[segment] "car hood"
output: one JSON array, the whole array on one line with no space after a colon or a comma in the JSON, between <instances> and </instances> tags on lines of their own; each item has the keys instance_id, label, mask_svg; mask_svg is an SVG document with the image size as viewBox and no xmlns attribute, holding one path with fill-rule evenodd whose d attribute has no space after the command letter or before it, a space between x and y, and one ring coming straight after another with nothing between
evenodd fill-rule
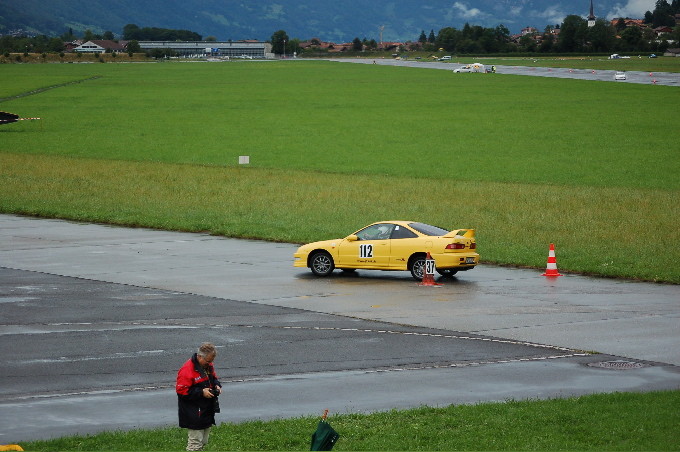
<instances>
[{"instance_id":1,"label":"car hood","mask_svg":"<svg viewBox=\"0 0 680 452\"><path fill-rule=\"evenodd\" d=\"M346 239L342 238L339 238L337 239L333 239L321 241L313 242L303 245L298 248L298 252L308 251L310 250L323 248L324 249L330 249L334 248L340 244L340 243Z\"/></svg>"}]
</instances>

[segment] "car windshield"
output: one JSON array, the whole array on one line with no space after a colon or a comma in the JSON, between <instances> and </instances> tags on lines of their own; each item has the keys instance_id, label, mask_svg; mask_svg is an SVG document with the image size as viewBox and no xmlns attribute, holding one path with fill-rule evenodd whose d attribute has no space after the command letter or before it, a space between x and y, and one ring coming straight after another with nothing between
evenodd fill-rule
<instances>
[{"instance_id":1,"label":"car windshield","mask_svg":"<svg viewBox=\"0 0 680 452\"><path fill-rule=\"evenodd\" d=\"M425 235L432 236L442 236L448 233L449 231L445 229L430 225L422 223L409 223L409 226L415 230Z\"/></svg>"},{"instance_id":2,"label":"car windshield","mask_svg":"<svg viewBox=\"0 0 680 452\"><path fill-rule=\"evenodd\" d=\"M389 239L392 231L396 225L384 223L379 223L371 225L356 233L358 240L382 240Z\"/></svg>"}]
</instances>

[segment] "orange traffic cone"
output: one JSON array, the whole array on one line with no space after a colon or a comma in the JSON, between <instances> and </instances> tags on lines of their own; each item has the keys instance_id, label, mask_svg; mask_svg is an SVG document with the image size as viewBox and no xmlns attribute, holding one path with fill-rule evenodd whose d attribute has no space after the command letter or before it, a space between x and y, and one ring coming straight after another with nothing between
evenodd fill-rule
<instances>
[{"instance_id":1,"label":"orange traffic cone","mask_svg":"<svg viewBox=\"0 0 680 452\"><path fill-rule=\"evenodd\" d=\"M423 286L440 286L441 284L434 282L434 267L435 269L434 261L431 257L430 253L428 252L426 257L426 261L423 270L423 275L422 282L418 285Z\"/></svg>"},{"instance_id":2,"label":"orange traffic cone","mask_svg":"<svg viewBox=\"0 0 680 452\"><path fill-rule=\"evenodd\" d=\"M550 244L549 254L546 271L542 276L563 276L558 272L557 267L555 253L555 249L554 244Z\"/></svg>"}]
</instances>

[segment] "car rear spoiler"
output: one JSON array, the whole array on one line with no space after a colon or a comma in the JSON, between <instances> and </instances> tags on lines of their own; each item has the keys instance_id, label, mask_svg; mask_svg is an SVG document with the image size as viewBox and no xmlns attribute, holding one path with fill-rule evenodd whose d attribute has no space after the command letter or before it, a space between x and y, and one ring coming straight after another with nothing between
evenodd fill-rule
<instances>
[{"instance_id":1,"label":"car rear spoiler","mask_svg":"<svg viewBox=\"0 0 680 452\"><path fill-rule=\"evenodd\" d=\"M453 238L457 236L460 236L468 238L474 238L475 236L475 229L457 229L449 232L442 237Z\"/></svg>"}]
</instances>

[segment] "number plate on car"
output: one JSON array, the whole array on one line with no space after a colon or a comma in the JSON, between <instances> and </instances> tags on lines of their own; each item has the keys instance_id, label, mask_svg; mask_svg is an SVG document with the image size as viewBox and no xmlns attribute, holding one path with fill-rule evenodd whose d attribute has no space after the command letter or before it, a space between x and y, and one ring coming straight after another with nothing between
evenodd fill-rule
<instances>
[{"instance_id":1,"label":"number plate on car","mask_svg":"<svg viewBox=\"0 0 680 452\"><path fill-rule=\"evenodd\" d=\"M467 257L465 263L468 264L474 264L475 262L475 258L473 257Z\"/></svg>"}]
</instances>

